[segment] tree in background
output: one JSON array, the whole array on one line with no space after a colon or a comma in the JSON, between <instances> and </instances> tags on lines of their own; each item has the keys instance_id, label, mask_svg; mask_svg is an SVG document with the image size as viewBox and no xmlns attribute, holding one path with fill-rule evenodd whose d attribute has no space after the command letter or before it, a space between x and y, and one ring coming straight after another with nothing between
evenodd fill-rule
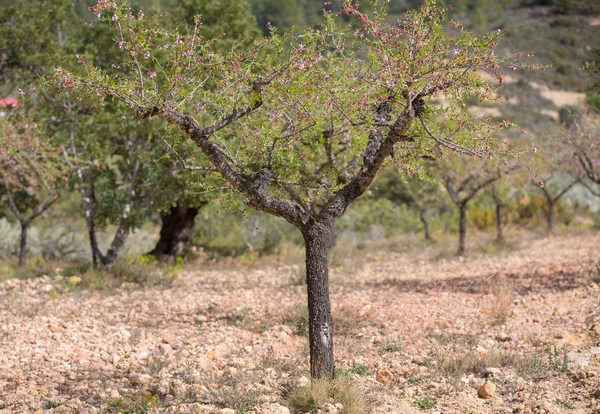
<instances>
[{"instance_id":1,"label":"tree in background","mask_svg":"<svg viewBox=\"0 0 600 414\"><path fill-rule=\"evenodd\" d=\"M97 95L114 97L137 109L139 118L162 118L196 144L228 188L224 198L235 205L238 194L244 197L246 206L284 218L300 231L305 239L308 300L311 371L312 378L334 378L333 333L328 278L328 260L334 225L353 201L362 196L384 165L394 163L419 175L424 158L446 150L478 156L495 154L495 142L491 137L502 125L473 121L462 103L474 93L482 99L494 98L495 85L476 73L481 68L501 82L500 63L494 51L500 33L475 36L457 24L459 35L448 38L440 27L446 13L429 2L419 12L409 12L394 26L386 22L384 10L376 2L373 19L348 3L343 3L343 14L358 19L360 30L348 29L329 13L319 30L309 30L297 37L273 35L245 51L216 51L197 34L150 30L143 15L134 16L128 7L101 0L94 11L115 28L118 43L128 54L119 71L104 71L84 61L85 77L57 68L56 81L92 99ZM159 72L152 70L155 55L168 53ZM442 107L431 105L431 98L443 94L449 103ZM201 87L206 83L213 85L210 89ZM506 63L516 68L515 60Z\"/></svg>"},{"instance_id":2,"label":"tree in background","mask_svg":"<svg viewBox=\"0 0 600 414\"><path fill-rule=\"evenodd\" d=\"M559 139L551 141L546 141L540 151L540 156L536 158L536 162L534 168L538 176L531 180L533 184L538 186L546 199L547 203L546 219L548 231L553 232L556 220L555 214L557 203L577 184L581 181L581 176L573 162L572 151L564 142Z\"/></svg>"},{"instance_id":3,"label":"tree in background","mask_svg":"<svg viewBox=\"0 0 600 414\"><path fill-rule=\"evenodd\" d=\"M459 228L458 251L458 255L464 255L466 248L467 216L467 210L469 202L483 190L497 181L502 177L501 167L490 168L487 162L483 160L477 164L466 162L469 160L462 156L456 156L436 163L436 173L439 177L452 201L459 210Z\"/></svg>"},{"instance_id":4,"label":"tree in background","mask_svg":"<svg viewBox=\"0 0 600 414\"><path fill-rule=\"evenodd\" d=\"M503 218L503 209L510 204L510 199L518 192L519 185L517 183L524 179L519 173L523 169L520 169L521 165L517 163L514 163L509 166L500 167L496 167L496 171L500 177L488 186L488 192L495 205L496 231L496 241L500 243L504 242L504 228L505 224Z\"/></svg>"},{"instance_id":5,"label":"tree in background","mask_svg":"<svg viewBox=\"0 0 600 414\"><path fill-rule=\"evenodd\" d=\"M29 227L35 219L43 214L58 200L63 181L61 175L62 164L59 159L60 152L51 146L44 140L45 130L43 122L33 116L35 108L25 109L25 102L20 103L0 116L0 178L2 179L3 193L11 210L18 221L21 229L18 258L18 263L21 268L25 265L27 246L27 238Z\"/></svg>"},{"instance_id":6,"label":"tree in background","mask_svg":"<svg viewBox=\"0 0 600 414\"><path fill-rule=\"evenodd\" d=\"M597 114L591 114L585 117L582 117L567 128L565 127L559 137L564 149L565 161L571 161L572 169L579 173L580 183L591 193L596 196L600 196L597 186L600 182L600 120Z\"/></svg>"},{"instance_id":7,"label":"tree in background","mask_svg":"<svg viewBox=\"0 0 600 414\"><path fill-rule=\"evenodd\" d=\"M24 266L27 247L27 232L34 219L43 214L58 198L60 192L64 190L62 179L63 166L59 159L58 146L51 138L51 128L49 119L57 115L38 93L39 76L58 63L63 64L72 57L74 49L70 49L67 54L61 52L63 39L73 36L78 20L72 9L72 4L67 0L48 0L44 2L27 2L19 0L7 7L0 8L0 88L3 96L13 96L18 103L12 110L4 109L4 115L0 120L2 124L2 189L10 209L19 221L21 228L21 237L19 253L19 265ZM39 12L43 5L44 13Z\"/></svg>"},{"instance_id":8,"label":"tree in background","mask_svg":"<svg viewBox=\"0 0 600 414\"><path fill-rule=\"evenodd\" d=\"M208 41L212 41L213 47L219 50L227 50L233 48L247 48L251 43L253 38L259 37L260 33L256 21L246 0L229 0L225 1L215 0L177 0L172 2L170 15L175 23L181 26L183 32L196 33ZM158 240L154 248L148 253L158 258L184 256L191 245L195 228L195 220L200 208L207 204L210 194L194 194L186 189L185 183L198 179L197 171L191 174L185 166L194 164L186 154L194 154L189 146L193 143L189 143L184 148L180 145L177 151L183 162L178 171L178 183L172 183L179 188L179 197L168 209L160 213L162 223ZM204 175L201 181L207 181L211 177ZM196 15L201 17L196 21Z\"/></svg>"},{"instance_id":9,"label":"tree in background","mask_svg":"<svg viewBox=\"0 0 600 414\"><path fill-rule=\"evenodd\" d=\"M373 192L375 198L385 198L391 201L397 206L405 204L411 208L416 209L419 215L419 218L423 226L424 238L427 241L431 240L431 234L429 221L428 217L431 211L436 209L440 204L440 191L439 184L436 182L424 180L414 176L406 174L402 174L397 170L388 170L380 176L374 185Z\"/></svg>"}]
</instances>

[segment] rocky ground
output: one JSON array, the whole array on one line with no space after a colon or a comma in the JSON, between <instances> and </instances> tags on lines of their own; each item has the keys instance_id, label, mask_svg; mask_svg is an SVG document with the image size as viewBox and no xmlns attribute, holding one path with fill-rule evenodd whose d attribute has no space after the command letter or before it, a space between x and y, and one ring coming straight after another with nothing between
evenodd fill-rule
<instances>
[{"instance_id":1,"label":"rocky ground","mask_svg":"<svg viewBox=\"0 0 600 414\"><path fill-rule=\"evenodd\" d=\"M600 413L600 270L599 235L585 235L535 239L519 250L472 258L437 257L428 249L405 254L375 252L337 262L331 273L331 291L336 328L335 349L339 378L351 378L354 392L365 398L365 408L346 406L334 397L313 411L342 414L363 411L374 413ZM83 289L80 279L53 275L27 280L11 279L0 284L0 413L228 413L283 414L296 411L293 391L308 383L305 290L300 281L301 267L291 265L261 266L251 269L240 267L186 269L171 285L152 287L124 285L110 292Z\"/></svg>"}]
</instances>

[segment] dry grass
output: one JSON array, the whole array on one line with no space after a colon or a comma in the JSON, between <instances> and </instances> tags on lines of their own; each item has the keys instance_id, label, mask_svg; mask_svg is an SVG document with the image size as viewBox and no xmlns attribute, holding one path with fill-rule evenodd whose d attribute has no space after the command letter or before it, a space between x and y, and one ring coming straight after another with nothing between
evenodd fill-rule
<instances>
[{"instance_id":1,"label":"dry grass","mask_svg":"<svg viewBox=\"0 0 600 414\"><path fill-rule=\"evenodd\" d=\"M289 404L298 412L306 413L309 412L315 412L327 403L336 404L340 403L343 407L343 413L348 414L362 414L366 412L366 404L362 392L354 386L349 377L345 376L340 376L332 382L323 379L313 380L310 386L300 387L292 391L288 396Z\"/></svg>"},{"instance_id":2,"label":"dry grass","mask_svg":"<svg viewBox=\"0 0 600 414\"><path fill-rule=\"evenodd\" d=\"M234 375L230 374L222 376L216 383L204 383L206 391L200 392L198 396L205 402L221 408L228 408L233 409L237 412L246 412L252 409L261 402L260 397L265 393L254 389L248 389L247 386L253 383L254 379L247 378L243 373L238 373Z\"/></svg>"},{"instance_id":3,"label":"dry grass","mask_svg":"<svg viewBox=\"0 0 600 414\"><path fill-rule=\"evenodd\" d=\"M505 324L512 314L513 290L509 280L503 276L498 278L494 278L490 285L491 298L489 302L487 302L487 319L494 325L500 325Z\"/></svg>"},{"instance_id":4,"label":"dry grass","mask_svg":"<svg viewBox=\"0 0 600 414\"><path fill-rule=\"evenodd\" d=\"M494 367L496 368L510 366L515 360L513 353L502 350L491 350L481 355L476 353L472 350L463 353L459 352L453 353L449 351L438 352L434 357L433 360L437 362L438 371L458 382L464 375L471 373L481 375L486 368Z\"/></svg>"}]
</instances>

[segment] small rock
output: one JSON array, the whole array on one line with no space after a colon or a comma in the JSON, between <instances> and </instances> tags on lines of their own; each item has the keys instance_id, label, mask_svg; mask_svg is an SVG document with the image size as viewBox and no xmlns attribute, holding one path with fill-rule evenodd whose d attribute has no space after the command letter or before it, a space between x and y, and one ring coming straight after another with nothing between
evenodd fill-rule
<instances>
[{"instance_id":1,"label":"small rock","mask_svg":"<svg viewBox=\"0 0 600 414\"><path fill-rule=\"evenodd\" d=\"M497 377L500 375L501 371L499 368L491 367L489 367L484 370L484 374L488 377Z\"/></svg>"},{"instance_id":2,"label":"small rock","mask_svg":"<svg viewBox=\"0 0 600 414\"><path fill-rule=\"evenodd\" d=\"M325 414L338 414L338 410L336 406L330 403L327 403L323 405L323 411L321 411Z\"/></svg>"},{"instance_id":3,"label":"small rock","mask_svg":"<svg viewBox=\"0 0 600 414\"><path fill-rule=\"evenodd\" d=\"M152 381L152 377L150 376L151 375L134 373L135 374L131 374L128 378L132 385L139 387L145 388L149 386Z\"/></svg>"},{"instance_id":4,"label":"small rock","mask_svg":"<svg viewBox=\"0 0 600 414\"><path fill-rule=\"evenodd\" d=\"M217 413L222 414L237 414L236 411L230 408L223 408Z\"/></svg>"},{"instance_id":5,"label":"small rock","mask_svg":"<svg viewBox=\"0 0 600 414\"><path fill-rule=\"evenodd\" d=\"M393 375L389 370L383 369L379 369L381 370L378 370L375 377L376 381L382 384L386 384L393 380Z\"/></svg>"},{"instance_id":6,"label":"small rock","mask_svg":"<svg viewBox=\"0 0 600 414\"><path fill-rule=\"evenodd\" d=\"M280 405L276 403L264 403L255 409L255 413L258 414L290 414L290 410L286 407Z\"/></svg>"},{"instance_id":7,"label":"small rock","mask_svg":"<svg viewBox=\"0 0 600 414\"><path fill-rule=\"evenodd\" d=\"M509 335L505 332L501 332L496 336L496 340L503 342L511 341L512 339L510 335Z\"/></svg>"},{"instance_id":8,"label":"small rock","mask_svg":"<svg viewBox=\"0 0 600 414\"><path fill-rule=\"evenodd\" d=\"M585 353L569 352L567 355L567 364L570 369L579 369L586 368L590 364L591 356L589 353Z\"/></svg>"},{"instance_id":9,"label":"small rock","mask_svg":"<svg viewBox=\"0 0 600 414\"><path fill-rule=\"evenodd\" d=\"M175 398L179 399L185 396L187 392L187 388L183 382L178 379L174 379L169 382L169 394L173 396Z\"/></svg>"},{"instance_id":10,"label":"small rock","mask_svg":"<svg viewBox=\"0 0 600 414\"><path fill-rule=\"evenodd\" d=\"M150 387L150 391L154 394L163 397L169 394L170 386L169 381L165 379L164 379L159 382L155 384L154 384Z\"/></svg>"},{"instance_id":11,"label":"small rock","mask_svg":"<svg viewBox=\"0 0 600 414\"><path fill-rule=\"evenodd\" d=\"M299 387L305 387L309 386L310 382L310 381L307 377L303 376L302 375L299 379L298 377L297 383Z\"/></svg>"},{"instance_id":12,"label":"small rock","mask_svg":"<svg viewBox=\"0 0 600 414\"><path fill-rule=\"evenodd\" d=\"M600 388L596 389L596 390L592 392L592 396L596 398L600 398Z\"/></svg>"},{"instance_id":13,"label":"small rock","mask_svg":"<svg viewBox=\"0 0 600 414\"><path fill-rule=\"evenodd\" d=\"M112 390L109 394L110 399L114 399L115 400L121 398L121 396L118 390Z\"/></svg>"},{"instance_id":14,"label":"small rock","mask_svg":"<svg viewBox=\"0 0 600 414\"><path fill-rule=\"evenodd\" d=\"M477 392L479 397L481 398L488 399L493 397L494 396L497 389L496 385L492 382L490 381L486 381L479 387Z\"/></svg>"},{"instance_id":15,"label":"small rock","mask_svg":"<svg viewBox=\"0 0 600 414\"><path fill-rule=\"evenodd\" d=\"M424 365L425 363L425 359L423 357L419 356L415 356L412 360L413 363L420 365Z\"/></svg>"}]
</instances>

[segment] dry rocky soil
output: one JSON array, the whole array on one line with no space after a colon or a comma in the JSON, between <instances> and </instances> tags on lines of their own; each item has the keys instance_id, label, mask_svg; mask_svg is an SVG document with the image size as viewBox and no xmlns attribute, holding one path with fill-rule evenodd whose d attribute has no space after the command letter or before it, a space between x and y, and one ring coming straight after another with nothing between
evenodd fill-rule
<instances>
[{"instance_id":1,"label":"dry rocky soil","mask_svg":"<svg viewBox=\"0 0 600 414\"><path fill-rule=\"evenodd\" d=\"M336 328L335 348L338 377L351 378L355 391L364 397L366 413L600 413L600 234L585 234L528 240L520 249L476 257L435 256L427 248L407 254L372 252L346 260L331 270L331 292ZM286 264L250 267L214 265L188 267L169 285L142 287L126 284L109 292L85 290L76 279L53 275L27 280L10 279L0 284L0 413L215 413L282 414L300 412L290 403L293 390L308 384L308 356L306 332L305 289L299 281L302 267ZM344 407L340 401L332 400L312 412L356 414L357 407Z\"/></svg>"}]
</instances>

